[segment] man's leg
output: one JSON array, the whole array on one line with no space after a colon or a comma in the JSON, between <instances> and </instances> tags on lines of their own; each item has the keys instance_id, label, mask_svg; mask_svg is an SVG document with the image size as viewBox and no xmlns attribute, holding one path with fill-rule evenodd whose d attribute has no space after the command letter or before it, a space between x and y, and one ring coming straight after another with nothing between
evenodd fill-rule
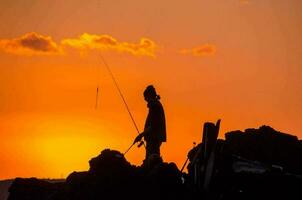
<instances>
[{"instance_id":1,"label":"man's leg","mask_svg":"<svg viewBox=\"0 0 302 200\"><path fill-rule=\"evenodd\" d=\"M152 150L150 142L146 142L146 151L145 160L147 160L150 156L152 154Z\"/></svg>"},{"instance_id":2,"label":"man's leg","mask_svg":"<svg viewBox=\"0 0 302 200\"><path fill-rule=\"evenodd\" d=\"M156 141L155 143L154 141L152 152L152 154L157 154L160 158L160 147L162 142Z\"/></svg>"},{"instance_id":3,"label":"man's leg","mask_svg":"<svg viewBox=\"0 0 302 200\"><path fill-rule=\"evenodd\" d=\"M146 159L150 157L153 154L158 154L156 155L160 156L160 147L162 142L154 141L152 142L146 142Z\"/></svg>"}]
</instances>

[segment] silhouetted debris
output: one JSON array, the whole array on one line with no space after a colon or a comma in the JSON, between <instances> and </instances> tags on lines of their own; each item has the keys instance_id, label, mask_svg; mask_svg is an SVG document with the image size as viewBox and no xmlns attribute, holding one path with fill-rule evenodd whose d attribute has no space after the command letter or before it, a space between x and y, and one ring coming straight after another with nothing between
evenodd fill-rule
<instances>
[{"instance_id":1,"label":"silhouetted debris","mask_svg":"<svg viewBox=\"0 0 302 200\"><path fill-rule=\"evenodd\" d=\"M268 126L263 126L258 129L246 129L244 132L240 131L233 131L225 134L225 140L219 139L216 144L215 153L215 174L211 181L210 194L207 198L214 199L258 199L296 199L295 196L301 197L300 190L302 186L302 176L298 175L302 173L302 146L297 137L276 131ZM188 166L189 176L188 180L191 182L196 179L204 180L202 175L207 164L204 160L203 153L198 154L201 176L195 177L193 171L197 169L190 162ZM197 152L197 149L202 148L204 144L201 143L190 151L188 155L191 161Z\"/></svg>"},{"instance_id":2,"label":"silhouetted debris","mask_svg":"<svg viewBox=\"0 0 302 200\"><path fill-rule=\"evenodd\" d=\"M12 180L1 180L0 183L0 200L7 200L8 196L9 195L8 190L11 185L11 183L14 181Z\"/></svg>"},{"instance_id":3,"label":"silhouetted debris","mask_svg":"<svg viewBox=\"0 0 302 200\"><path fill-rule=\"evenodd\" d=\"M181 173L175 164L162 162L161 158L155 158L149 161L145 161L143 165L138 167L130 164L120 152L107 149L103 150L101 154L89 161L90 169L85 172L72 172L64 183L52 183L36 179L15 179L9 190L10 194L8 200L38 199L43 200L82 200L115 199L149 200L160 199L211 199L215 200L242 199L299 199L302 186L302 179L300 175L302 170L302 144L297 137L279 132L267 126L263 126L258 129L247 129L243 131L234 131L227 133L224 140L214 138L210 149L215 155L207 158L215 158L213 162L209 162L204 159L208 155L204 152L204 144L200 143L188 153L190 162L188 166L188 174ZM203 187L199 187L196 183L204 183L204 171L209 168L206 163L211 163L212 173L207 191ZM199 158L192 163L195 157Z\"/></svg>"},{"instance_id":4,"label":"silhouetted debris","mask_svg":"<svg viewBox=\"0 0 302 200\"><path fill-rule=\"evenodd\" d=\"M224 154L231 155L235 155L240 156L249 160L259 161L259 162L270 165L277 165L283 167L287 171L294 173L302 174L302 146L297 137L287 134L276 131L268 126L262 126L258 129L246 129L245 132L237 131L230 132L225 134Z\"/></svg>"}]
</instances>

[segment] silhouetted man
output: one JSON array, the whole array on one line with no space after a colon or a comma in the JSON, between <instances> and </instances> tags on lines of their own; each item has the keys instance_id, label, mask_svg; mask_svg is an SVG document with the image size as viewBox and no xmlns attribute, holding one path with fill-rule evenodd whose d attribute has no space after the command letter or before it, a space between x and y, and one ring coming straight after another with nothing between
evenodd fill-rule
<instances>
[{"instance_id":1,"label":"silhouetted man","mask_svg":"<svg viewBox=\"0 0 302 200\"><path fill-rule=\"evenodd\" d=\"M160 157L160 147L162 143L162 142L166 142L166 131L165 116L163 107L159 100L160 100L160 97L156 92L155 88L151 85L150 85L145 89L144 94L144 98L146 102L147 100L147 106L149 109L148 115L146 119L144 130L142 133L137 136L135 140L136 142L140 141L143 137L146 142L146 156L145 161L149 160L151 156L155 156Z\"/></svg>"}]
</instances>

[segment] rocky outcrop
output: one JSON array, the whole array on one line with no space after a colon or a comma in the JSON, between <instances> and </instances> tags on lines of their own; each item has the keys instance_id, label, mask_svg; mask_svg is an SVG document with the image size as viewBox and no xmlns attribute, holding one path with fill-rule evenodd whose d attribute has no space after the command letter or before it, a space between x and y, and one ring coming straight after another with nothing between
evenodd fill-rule
<instances>
[{"instance_id":1,"label":"rocky outcrop","mask_svg":"<svg viewBox=\"0 0 302 200\"><path fill-rule=\"evenodd\" d=\"M225 134L225 140L220 139L215 142L214 148L215 157L213 174L208 191L200 190L204 177L203 171L205 165L202 151L198 151L199 148L204 149L202 142L189 152L188 156L191 161L188 167L188 174L181 173L174 163L166 163L158 159L140 166L131 165L119 151L105 149L96 157L89 161L90 167L88 171L71 173L64 182L58 182L50 183L44 180L16 178L9 190L10 194L8 200L76 200L125 199L138 200L171 199L175 200L190 199L218 199L222 200L235 199L300 199L299 191L302 186L302 177L298 174L302 174L302 143L294 136L276 131L268 126L263 126L258 129L247 129L243 131L233 131ZM197 157L199 161L192 165L192 159Z\"/></svg>"},{"instance_id":2,"label":"rocky outcrop","mask_svg":"<svg viewBox=\"0 0 302 200\"><path fill-rule=\"evenodd\" d=\"M36 178L30 178L26 179L20 178L16 178L13 182L9 189L9 195L8 200L17 200L21 199L28 200L61 200L65 199L66 195L65 194L65 183L63 182L51 182L44 180L40 180Z\"/></svg>"},{"instance_id":3,"label":"rocky outcrop","mask_svg":"<svg viewBox=\"0 0 302 200\"><path fill-rule=\"evenodd\" d=\"M159 163L147 169L146 167L137 167L130 164L120 152L112 150L104 149L100 155L94 158L89 161L90 167L89 171L83 172L74 172L69 175L64 183L51 183L36 179L23 179L17 178L14 182L10 189L10 195L8 200L19 200L23 199L40 200L57 200L61 199L76 200L116 199L164 199L170 198L175 199L184 199L185 188L181 179L181 174L174 163Z\"/></svg>"}]
</instances>

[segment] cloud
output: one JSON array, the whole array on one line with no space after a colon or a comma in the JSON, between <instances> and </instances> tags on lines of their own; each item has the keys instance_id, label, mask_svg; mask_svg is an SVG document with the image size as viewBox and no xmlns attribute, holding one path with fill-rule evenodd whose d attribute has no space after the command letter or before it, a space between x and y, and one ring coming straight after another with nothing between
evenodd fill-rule
<instances>
[{"instance_id":1,"label":"cloud","mask_svg":"<svg viewBox=\"0 0 302 200\"><path fill-rule=\"evenodd\" d=\"M1 50L5 52L20 55L48 55L61 54L63 53L60 47L53 41L51 37L47 36L44 36L34 32L32 32L24 35L18 38L10 39L0 39L0 50Z\"/></svg>"},{"instance_id":2,"label":"cloud","mask_svg":"<svg viewBox=\"0 0 302 200\"><path fill-rule=\"evenodd\" d=\"M216 53L216 46L212 44L206 44L190 49L184 49L180 51L183 54L188 54L199 57L203 57L214 56Z\"/></svg>"},{"instance_id":3,"label":"cloud","mask_svg":"<svg viewBox=\"0 0 302 200\"><path fill-rule=\"evenodd\" d=\"M58 44L52 40L51 36L44 36L34 32L24 34L20 37L11 39L0 39L0 51L2 51L18 55L59 55L64 54L63 47L69 46L77 50L84 51L94 50L104 51L111 50L119 52L124 52L139 56L144 56L155 57L157 46L153 41L147 38L141 38L138 43L120 42L116 39L109 35L98 35L85 33L81 35L77 38L68 38L64 39Z\"/></svg>"},{"instance_id":4,"label":"cloud","mask_svg":"<svg viewBox=\"0 0 302 200\"><path fill-rule=\"evenodd\" d=\"M74 39L75 38L65 39L61 41L62 45L68 46L83 51L92 50L94 49L102 51L111 50L119 52L125 52L129 53L133 55L142 56L146 56L155 57L155 52L157 48L157 45L151 40L147 38L141 38L139 43L120 42L116 39L109 35L97 35L85 33Z\"/></svg>"}]
</instances>

